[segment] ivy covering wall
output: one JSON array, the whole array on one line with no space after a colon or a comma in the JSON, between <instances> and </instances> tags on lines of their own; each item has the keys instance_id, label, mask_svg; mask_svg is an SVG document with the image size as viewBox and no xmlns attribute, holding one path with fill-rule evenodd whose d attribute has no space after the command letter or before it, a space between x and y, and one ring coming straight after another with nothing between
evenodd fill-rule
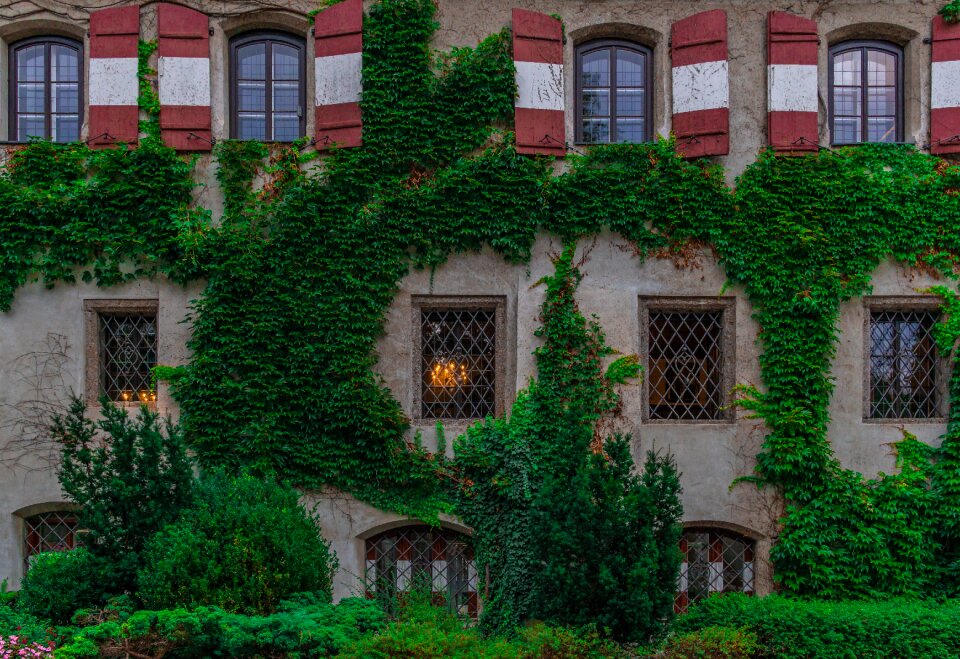
<instances>
[{"instance_id":1,"label":"ivy covering wall","mask_svg":"<svg viewBox=\"0 0 960 659\"><path fill-rule=\"evenodd\" d=\"M865 146L790 158L763 152L730 189L717 165L682 160L671 142L596 147L570 158L559 175L548 160L517 156L509 132L515 88L507 31L492 35L476 46L439 54L430 49L436 10L431 0L383 0L371 8L364 24L364 147L334 153L313 169L301 144L271 148L255 143L222 142L216 149L226 213L215 225L206 211L191 206L192 164L161 145L150 123L138 149L92 151L81 145L33 144L16 153L0 180L0 307L8 310L18 287L36 277L50 284L82 278L106 285L153 274L207 282L192 313L191 364L165 373L180 404L183 424L202 462L284 475L307 487L340 487L376 505L429 519L454 508L449 463L409 443L409 421L375 372L377 343L387 310L410 267L437 267L453 254L489 246L509 262L525 263L538 232L555 234L568 244L608 227L634 244L641 255L713 249L731 283L744 287L760 326L762 388L741 390L741 404L763 420L768 431L751 481L782 493L787 505L782 532L773 552L777 578L788 592L836 596L957 591L956 562L960 557L960 446L955 405L942 447L934 450L908 436L897 444L900 473L869 478L842 468L832 452L828 426L839 304L869 291L871 274L885 258L955 279L960 242L960 169L907 146ZM956 335L956 298L943 289L950 321L940 329L941 351L951 350ZM960 394L960 378L953 376L951 402ZM140 101L149 106L149 84Z\"/></svg>"}]
</instances>

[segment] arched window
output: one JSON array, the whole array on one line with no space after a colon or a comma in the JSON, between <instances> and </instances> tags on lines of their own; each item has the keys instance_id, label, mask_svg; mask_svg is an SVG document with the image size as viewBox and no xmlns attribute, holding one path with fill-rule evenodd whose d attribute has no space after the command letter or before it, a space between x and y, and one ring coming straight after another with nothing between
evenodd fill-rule
<instances>
[{"instance_id":1,"label":"arched window","mask_svg":"<svg viewBox=\"0 0 960 659\"><path fill-rule=\"evenodd\" d=\"M254 32L241 35L231 41L231 136L236 139L289 142L305 135L305 45L303 40L287 34L271 32Z\"/></svg>"},{"instance_id":2,"label":"arched window","mask_svg":"<svg viewBox=\"0 0 960 659\"><path fill-rule=\"evenodd\" d=\"M652 107L651 81L652 77L652 51L644 46L624 41L603 40L585 43L576 48L576 125L577 141L581 143L643 142L651 139Z\"/></svg>"},{"instance_id":3,"label":"arched window","mask_svg":"<svg viewBox=\"0 0 960 659\"><path fill-rule=\"evenodd\" d=\"M27 517L24 523L24 558L28 568L31 557L43 552L54 551L62 551L72 549L76 546L76 535L78 528L77 513L69 511L52 511Z\"/></svg>"},{"instance_id":4,"label":"arched window","mask_svg":"<svg viewBox=\"0 0 960 659\"><path fill-rule=\"evenodd\" d=\"M754 563L755 541L747 537L730 531L713 528L686 528L682 534L680 548L683 556L680 573L678 591L675 601L675 610L679 613L686 611L689 605L706 598L713 593L740 592L754 594Z\"/></svg>"},{"instance_id":5,"label":"arched window","mask_svg":"<svg viewBox=\"0 0 960 659\"><path fill-rule=\"evenodd\" d=\"M38 37L15 42L10 49L10 136L12 141L27 141L34 137L47 139L57 142L79 141L83 103L81 86L82 52L80 43L70 39L55 37Z\"/></svg>"},{"instance_id":6,"label":"arched window","mask_svg":"<svg viewBox=\"0 0 960 659\"><path fill-rule=\"evenodd\" d=\"M838 44L830 49L830 126L833 145L856 144L867 142L902 142L903 135L903 50L897 46L889 43L870 41L857 41Z\"/></svg>"},{"instance_id":7,"label":"arched window","mask_svg":"<svg viewBox=\"0 0 960 659\"><path fill-rule=\"evenodd\" d=\"M455 614L476 617L478 610L478 581L473 551L467 536L448 530L418 525L393 529L368 539L366 545L365 583L367 596L382 602L389 612L404 594L417 590L429 590L435 604L448 606Z\"/></svg>"}]
</instances>

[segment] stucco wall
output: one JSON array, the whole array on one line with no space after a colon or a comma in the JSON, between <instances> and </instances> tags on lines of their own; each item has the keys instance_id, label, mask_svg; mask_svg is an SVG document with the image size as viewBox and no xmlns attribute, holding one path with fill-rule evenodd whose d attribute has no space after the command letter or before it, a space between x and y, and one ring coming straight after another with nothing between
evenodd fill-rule
<instances>
[{"instance_id":1,"label":"stucco wall","mask_svg":"<svg viewBox=\"0 0 960 659\"><path fill-rule=\"evenodd\" d=\"M442 0L435 46L471 45L508 24L514 5L563 16L567 35L566 54L567 135L573 136L573 48L582 41L603 37L633 38L654 49L654 125L660 134L669 133L671 99L668 43L671 23L699 11L721 7L728 11L730 48L731 154L717 160L726 167L732 183L766 143L766 12L778 8L818 19L820 27L820 142L829 142L826 118L827 51L830 44L849 38L885 38L903 45L905 53L905 133L908 141L924 144L928 134L929 48L922 41L942 0L822 0L818 2L733 0L728 2L579 0L530 1ZM160 363L175 364L185 361L189 326L180 323L201 286L184 289L160 279L103 290L86 285L60 286L51 291L33 283L20 291L11 311L0 316L0 575L17 584L22 568L22 516L58 505L64 500L43 449L15 455L24 401L33 396L35 385L24 379L24 357L47 349L49 336L66 347L62 368L63 385L82 392L85 342L82 307L84 298L159 299ZM619 429L632 433L635 458L642 459L648 449L666 449L675 453L682 475L685 520L689 523L710 523L744 532L758 539L757 592L769 592L773 583L766 556L778 511L778 501L747 486L729 489L735 477L749 474L764 432L757 422L741 418L725 423L643 423L639 386L626 387ZM506 300L506 345L503 353L507 406L535 373L532 352L542 289L532 284L553 270L549 256L561 247L547 235L539 237L529 266L510 266L490 252L457 256L433 273L411 272L388 312L384 337L379 341L380 373L411 417L414 397L412 295L503 296ZM726 277L709 254L703 254L697 268L679 269L670 260L639 261L617 236L605 234L580 246L586 256L579 298L584 312L597 314L613 347L630 354L640 347L639 301L641 296L720 296ZM871 475L894 466L887 444L899 437L898 423L863 422L864 304L859 298L843 305L834 371L836 382L830 437L842 464ZM251 28L286 29L307 37L313 2L184 2L211 15L211 53L214 138L228 136L226 56L229 38ZM339 555L341 567L336 584L337 597L359 591L364 539L403 520L336 493L311 493L305 500L317 506L323 531ZM7 108L7 46L19 38L52 33L86 39L88 9L54 1L3 3L0 16L0 108ZM722 294L735 299L735 382L759 385L757 327L743 292L733 287ZM912 295L933 281L887 262L875 274L874 295ZM208 154L198 161L197 202L219 213L223 204ZM941 423L916 423L906 428L931 443L945 430ZM155 3L145 3L141 16L143 38L156 36ZM313 42L307 38L307 88L312 84ZM161 387L158 409L175 414L175 407ZM433 424L421 427L428 447L434 444ZM7 134L7 112L0 112L0 140ZM88 0L88 7L115 5L114 0ZM307 112L307 133L312 133L313 112ZM451 424L448 436L463 428Z\"/></svg>"}]
</instances>

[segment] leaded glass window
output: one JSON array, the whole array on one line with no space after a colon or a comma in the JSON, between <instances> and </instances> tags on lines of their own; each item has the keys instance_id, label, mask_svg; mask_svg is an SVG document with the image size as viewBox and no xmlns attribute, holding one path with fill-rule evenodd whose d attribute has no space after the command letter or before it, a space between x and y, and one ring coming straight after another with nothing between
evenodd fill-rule
<instances>
[{"instance_id":1,"label":"leaded glass window","mask_svg":"<svg viewBox=\"0 0 960 659\"><path fill-rule=\"evenodd\" d=\"M497 393L496 389L497 373L496 355L497 309L421 308L420 313L420 376L421 380L420 413L423 419L480 419L496 414Z\"/></svg>"},{"instance_id":2,"label":"leaded glass window","mask_svg":"<svg viewBox=\"0 0 960 659\"><path fill-rule=\"evenodd\" d=\"M72 549L77 545L76 536L78 525L76 513L67 511L54 511L34 515L25 519L24 528L24 557L28 567L30 559L39 553L51 551L63 551Z\"/></svg>"},{"instance_id":3,"label":"leaded glass window","mask_svg":"<svg viewBox=\"0 0 960 659\"><path fill-rule=\"evenodd\" d=\"M691 311L651 309L649 313L648 340L648 419L703 421L724 419L724 347L723 342L724 310Z\"/></svg>"},{"instance_id":4,"label":"leaded glass window","mask_svg":"<svg viewBox=\"0 0 960 659\"><path fill-rule=\"evenodd\" d=\"M287 34L256 32L237 37L232 43L231 79L232 135L235 139L286 142L293 141L305 135L305 46L302 40Z\"/></svg>"},{"instance_id":5,"label":"leaded glass window","mask_svg":"<svg viewBox=\"0 0 960 659\"><path fill-rule=\"evenodd\" d=\"M680 570L678 590L675 600L675 609L678 614L686 611L689 605L704 599L713 593L741 592L752 595L754 591L754 565L755 543L752 539L726 530L691 528L685 530L680 540L680 550L683 557Z\"/></svg>"},{"instance_id":6,"label":"leaded glass window","mask_svg":"<svg viewBox=\"0 0 960 659\"><path fill-rule=\"evenodd\" d=\"M478 611L478 577L472 547L467 536L445 529L438 529L425 526L408 526L382 533L366 541L365 585L367 596L380 602L389 612L396 613L396 605L411 591L429 592L435 605L448 607L453 613L476 618Z\"/></svg>"},{"instance_id":7,"label":"leaded glass window","mask_svg":"<svg viewBox=\"0 0 960 659\"><path fill-rule=\"evenodd\" d=\"M157 363L157 331L155 314L126 314L100 313L99 321L100 394L115 402L131 402L150 403L156 400L152 382L152 369Z\"/></svg>"},{"instance_id":8,"label":"leaded glass window","mask_svg":"<svg viewBox=\"0 0 960 659\"><path fill-rule=\"evenodd\" d=\"M867 142L902 142L902 62L903 58L902 49L892 44L880 42L850 42L833 47L830 51L830 119L833 144L857 144Z\"/></svg>"},{"instance_id":9,"label":"leaded glass window","mask_svg":"<svg viewBox=\"0 0 960 659\"><path fill-rule=\"evenodd\" d=\"M870 349L870 418L884 419L932 418L941 416L941 391L938 385L940 364L931 332L937 320L935 313L928 311L901 311L879 310L871 312L869 333Z\"/></svg>"},{"instance_id":10,"label":"leaded glass window","mask_svg":"<svg viewBox=\"0 0 960 659\"><path fill-rule=\"evenodd\" d=\"M82 51L80 42L58 37L41 37L18 42L11 47L10 106L10 135L12 141L27 141L32 138L42 138L57 142L79 141L83 106L81 85Z\"/></svg>"},{"instance_id":11,"label":"leaded glass window","mask_svg":"<svg viewBox=\"0 0 960 659\"><path fill-rule=\"evenodd\" d=\"M651 74L652 51L640 45L621 41L599 41L580 45L577 50L577 140L582 143L643 142L650 140L652 117Z\"/></svg>"}]
</instances>

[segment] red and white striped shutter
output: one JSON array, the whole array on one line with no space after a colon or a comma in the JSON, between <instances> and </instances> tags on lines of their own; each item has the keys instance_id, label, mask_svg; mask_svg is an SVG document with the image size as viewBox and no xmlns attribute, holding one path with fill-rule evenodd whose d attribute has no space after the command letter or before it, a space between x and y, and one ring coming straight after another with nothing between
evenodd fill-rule
<instances>
[{"instance_id":1,"label":"red and white striped shutter","mask_svg":"<svg viewBox=\"0 0 960 659\"><path fill-rule=\"evenodd\" d=\"M931 153L936 154L960 153L960 24L946 22L940 15L933 19L932 32L931 110L930 122L931 138Z\"/></svg>"},{"instance_id":2,"label":"red and white striped shutter","mask_svg":"<svg viewBox=\"0 0 960 659\"><path fill-rule=\"evenodd\" d=\"M775 11L768 14L768 65L767 69L768 95L768 137L770 145L777 151L816 151L818 147L818 46L817 25L815 21L785 12Z\"/></svg>"},{"instance_id":3,"label":"red and white striped shutter","mask_svg":"<svg viewBox=\"0 0 960 659\"><path fill-rule=\"evenodd\" d=\"M178 5L163 3L158 6L159 59L158 66L161 134L166 145L181 151L209 151L211 147L211 93L209 47L209 24L207 16L199 11Z\"/></svg>"},{"instance_id":4,"label":"red and white striped shutter","mask_svg":"<svg viewBox=\"0 0 960 659\"><path fill-rule=\"evenodd\" d=\"M363 7L362 0L344 0L316 14L314 27L315 41L315 89L316 121L315 134L317 150L324 150L336 145L340 147L356 147L362 145L362 120L360 107L362 62L362 37Z\"/></svg>"},{"instance_id":5,"label":"red and white striped shutter","mask_svg":"<svg viewBox=\"0 0 960 659\"><path fill-rule=\"evenodd\" d=\"M525 154L540 154L561 156L565 154L564 82L563 73L563 43L562 24L559 19L541 13L520 9L512 9L513 38L513 54L518 92L515 102L515 127L517 152Z\"/></svg>"},{"instance_id":6,"label":"red and white striped shutter","mask_svg":"<svg viewBox=\"0 0 960 659\"><path fill-rule=\"evenodd\" d=\"M726 155L729 151L729 90L727 18L724 10L710 10L673 23L671 37L673 108L672 129L677 139L677 150L686 157Z\"/></svg>"},{"instance_id":7,"label":"red and white striped shutter","mask_svg":"<svg viewBox=\"0 0 960 659\"><path fill-rule=\"evenodd\" d=\"M138 138L139 109L138 105L139 87L137 74L139 27L139 6L133 5L93 11L90 16L90 54L87 83L87 94L89 99L88 134L91 146L98 147L118 143L136 143Z\"/></svg>"}]
</instances>

